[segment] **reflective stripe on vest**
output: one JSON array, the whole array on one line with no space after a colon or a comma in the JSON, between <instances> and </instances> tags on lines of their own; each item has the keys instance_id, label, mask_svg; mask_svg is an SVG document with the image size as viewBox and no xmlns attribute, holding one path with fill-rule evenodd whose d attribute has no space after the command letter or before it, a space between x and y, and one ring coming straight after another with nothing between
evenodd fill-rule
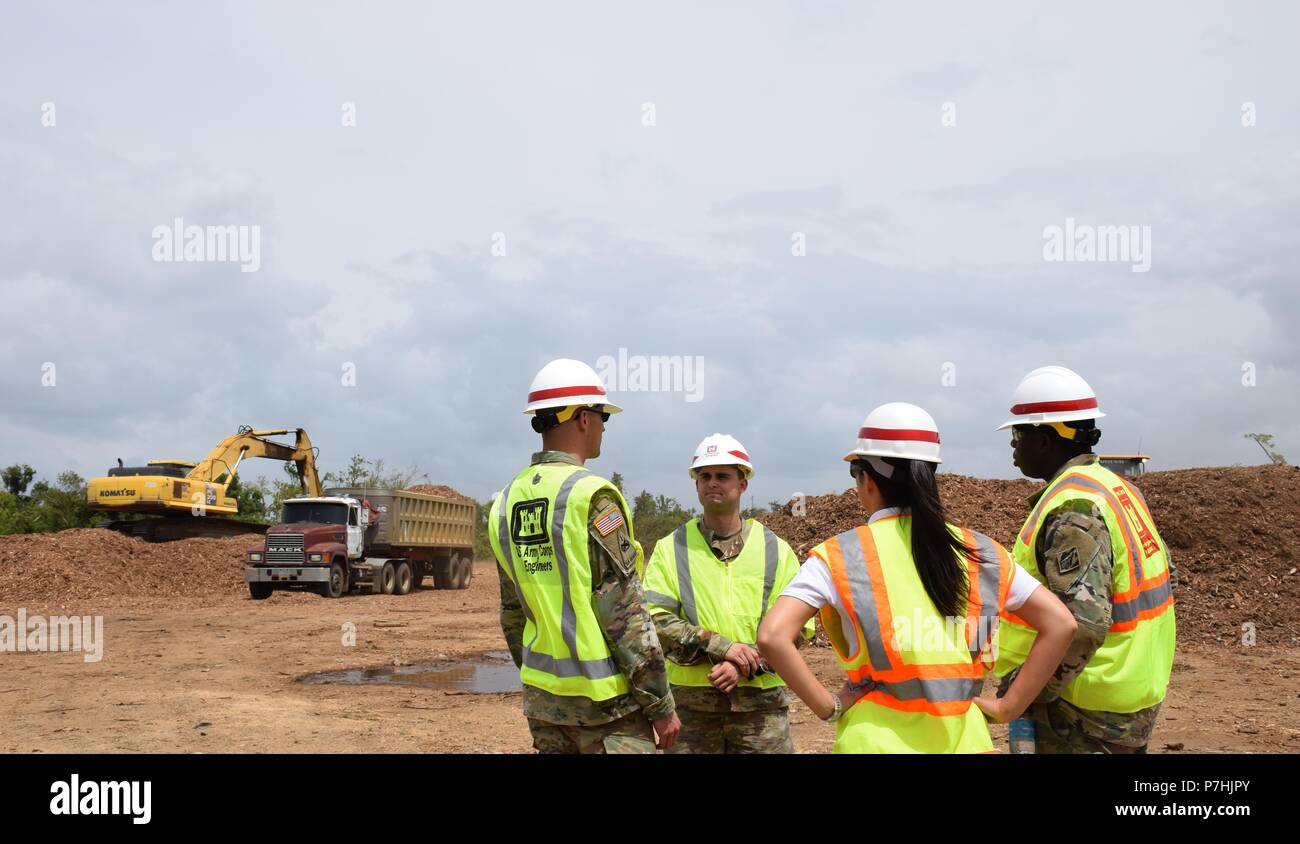
<instances>
[{"instance_id":1,"label":"reflective stripe on vest","mask_svg":"<svg viewBox=\"0 0 1300 844\"><path fill-rule=\"evenodd\" d=\"M978 551L978 561L967 557L968 613L965 622L969 661L920 665L906 664L895 645L894 609L886 590L884 567L870 526L863 526L832 538L812 551L827 563L857 639L858 650L854 657L841 652L834 635L831 640L851 683L858 687L862 698L896 710L944 716L963 716L982 686L984 669L980 657L989 650L999 608L1004 604L1012 570L1010 556L989 538L971 531L960 531L968 546ZM833 607L823 607L823 625L829 630L839 623ZM915 565L909 560L890 561L889 565ZM931 605L927 615L935 615Z\"/></svg>"},{"instance_id":2,"label":"reflective stripe on vest","mask_svg":"<svg viewBox=\"0 0 1300 844\"><path fill-rule=\"evenodd\" d=\"M593 681L621 675L621 670L612 658L579 660L576 612L574 606L567 554L564 544L564 528L568 499L575 484L594 474L582 469L575 469L562 483L556 497L549 532L562 587L561 637L571 656L557 657L534 650L538 628L537 618L525 595L516 569L509 525L510 515L508 501L513 483L504 490L498 500L497 527L499 545L525 616L533 625L534 639L523 644L523 666L560 678L584 677Z\"/></svg>"},{"instance_id":3,"label":"reflective stripe on vest","mask_svg":"<svg viewBox=\"0 0 1300 844\"><path fill-rule=\"evenodd\" d=\"M674 561L677 573L678 589L681 596L680 602L670 597L657 593L647 594L655 603L668 608L679 609L693 626L700 626L694 595L694 587L690 571L688 543L689 522L676 530L673 535ZM760 523L755 522L755 528L762 531L764 540L764 574L762 600L757 617L761 619L766 613L777 572L779 551L776 535Z\"/></svg>"},{"instance_id":4,"label":"reflective stripe on vest","mask_svg":"<svg viewBox=\"0 0 1300 844\"><path fill-rule=\"evenodd\" d=\"M978 559L967 558L968 565L967 578L972 590L968 605L978 605L978 618L976 624L968 624L968 642L973 663L980 661L983 653L987 667L991 668L992 644L1000 609L1005 600L1006 592L1002 587L1005 572L1008 586L1012 563L1007 552L983 534L968 530L961 530L966 547L978 549Z\"/></svg>"}]
</instances>

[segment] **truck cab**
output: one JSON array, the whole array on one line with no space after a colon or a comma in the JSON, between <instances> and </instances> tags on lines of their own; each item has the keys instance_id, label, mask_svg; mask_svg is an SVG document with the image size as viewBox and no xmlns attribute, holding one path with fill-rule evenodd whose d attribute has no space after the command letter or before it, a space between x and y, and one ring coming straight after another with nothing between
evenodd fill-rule
<instances>
[{"instance_id":1,"label":"truck cab","mask_svg":"<svg viewBox=\"0 0 1300 844\"><path fill-rule=\"evenodd\" d=\"M271 529L284 528L287 534L293 526L302 525L306 531L308 525L331 528L316 531L317 542L341 539L347 559L356 561L365 557L366 533L372 523L372 511L365 503L349 497L329 496L312 498L307 497L291 499L285 502L280 524Z\"/></svg>"},{"instance_id":2,"label":"truck cab","mask_svg":"<svg viewBox=\"0 0 1300 844\"><path fill-rule=\"evenodd\" d=\"M276 589L296 589L326 593L347 592L356 563L365 559L368 531L376 521L377 513L363 501L344 496L296 497L285 501L279 522L268 529L263 543L248 550L247 556L246 579L253 599L268 597Z\"/></svg>"}]
</instances>

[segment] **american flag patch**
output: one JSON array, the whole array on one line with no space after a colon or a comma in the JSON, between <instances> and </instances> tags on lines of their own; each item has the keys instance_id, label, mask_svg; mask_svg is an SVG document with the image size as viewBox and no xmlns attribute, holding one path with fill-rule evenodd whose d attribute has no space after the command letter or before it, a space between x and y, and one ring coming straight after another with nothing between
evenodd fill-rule
<instances>
[{"instance_id":1,"label":"american flag patch","mask_svg":"<svg viewBox=\"0 0 1300 844\"><path fill-rule=\"evenodd\" d=\"M611 506L601 514L593 524L601 536L607 536L625 524L622 516L621 511L617 506Z\"/></svg>"}]
</instances>

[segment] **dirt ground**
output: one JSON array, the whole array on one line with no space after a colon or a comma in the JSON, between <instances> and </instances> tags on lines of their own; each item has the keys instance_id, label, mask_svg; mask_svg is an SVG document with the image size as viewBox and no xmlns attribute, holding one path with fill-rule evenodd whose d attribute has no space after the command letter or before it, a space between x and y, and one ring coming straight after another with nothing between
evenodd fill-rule
<instances>
[{"instance_id":1,"label":"dirt ground","mask_svg":"<svg viewBox=\"0 0 1300 844\"><path fill-rule=\"evenodd\" d=\"M128 598L110 598L76 610L104 615L103 660L87 664L80 653L0 653L0 750L7 752L396 752L517 753L531 750L518 694L480 694L398 686L306 685L297 679L316 672L427 661L472 659L505 647L497 622L497 582L492 562L479 561L469 590L443 591L426 586L411 596L356 595L333 601L308 594L280 593L261 603L234 596L211 597L164 607ZM1171 686L1151 747L1153 752L1300 752L1300 647L1244 646L1181 643ZM834 734L797 701L791 713L796 748L805 753L828 752ZM807 650L816 671L827 683L839 684L833 656L827 648ZM27 605L28 615L65 613L59 606ZM355 625L356 645L343 645L346 623Z\"/></svg>"}]
</instances>

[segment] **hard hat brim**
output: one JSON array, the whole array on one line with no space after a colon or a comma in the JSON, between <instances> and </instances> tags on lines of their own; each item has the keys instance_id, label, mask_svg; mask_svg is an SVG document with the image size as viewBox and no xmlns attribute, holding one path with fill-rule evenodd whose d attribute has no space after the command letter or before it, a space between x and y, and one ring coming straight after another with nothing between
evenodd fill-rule
<instances>
[{"instance_id":1,"label":"hard hat brim","mask_svg":"<svg viewBox=\"0 0 1300 844\"><path fill-rule=\"evenodd\" d=\"M915 460L939 464L943 462L936 447L932 452L928 449L923 451L911 449L888 450L878 449L855 450L844 456L843 460L849 463L872 456L876 457Z\"/></svg>"},{"instance_id":2,"label":"hard hat brim","mask_svg":"<svg viewBox=\"0 0 1300 844\"><path fill-rule=\"evenodd\" d=\"M612 414L623 412L623 408L608 401L607 397L600 395L592 395L563 397L543 400L529 404L522 412L527 415L533 415L538 410L576 406L603 405L606 411Z\"/></svg>"},{"instance_id":3,"label":"hard hat brim","mask_svg":"<svg viewBox=\"0 0 1300 844\"><path fill-rule=\"evenodd\" d=\"M1028 414L1022 417L1013 417L994 429L999 431L1018 425L1034 425L1052 422L1069 422L1104 418L1106 414L1096 409L1087 409L1083 410Z\"/></svg>"},{"instance_id":4,"label":"hard hat brim","mask_svg":"<svg viewBox=\"0 0 1300 844\"><path fill-rule=\"evenodd\" d=\"M688 475L694 480L697 470L710 466L735 466L746 480L751 479L754 474L754 470L752 466L748 466L733 460L729 461L725 460L706 460L691 466L688 470Z\"/></svg>"}]
</instances>

